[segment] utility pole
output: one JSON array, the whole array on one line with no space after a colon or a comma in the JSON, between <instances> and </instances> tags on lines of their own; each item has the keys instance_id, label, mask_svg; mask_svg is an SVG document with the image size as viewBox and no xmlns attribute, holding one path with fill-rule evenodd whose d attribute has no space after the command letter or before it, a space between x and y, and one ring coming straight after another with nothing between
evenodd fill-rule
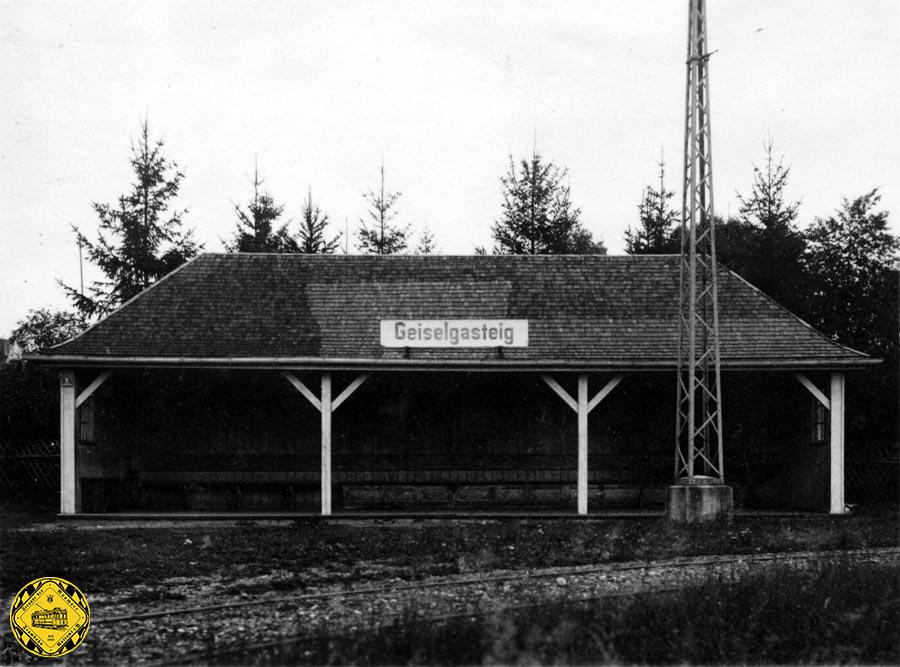
<instances>
[{"instance_id":1,"label":"utility pole","mask_svg":"<svg viewBox=\"0 0 900 667\"><path fill-rule=\"evenodd\" d=\"M682 199L677 387L675 481L668 494L668 516L672 520L694 522L730 515L732 508L732 489L724 485L720 358L716 269L710 115L706 0L689 0L683 195Z\"/></svg>"},{"instance_id":2,"label":"utility pole","mask_svg":"<svg viewBox=\"0 0 900 667\"><path fill-rule=\"evenodd\" d=\"M77 239L77 241L79 252L79 265L80 287L80 294L83 298L84 294L83 267L83 246L82 241L80 235Z\"/></svg>"}]
</instances>

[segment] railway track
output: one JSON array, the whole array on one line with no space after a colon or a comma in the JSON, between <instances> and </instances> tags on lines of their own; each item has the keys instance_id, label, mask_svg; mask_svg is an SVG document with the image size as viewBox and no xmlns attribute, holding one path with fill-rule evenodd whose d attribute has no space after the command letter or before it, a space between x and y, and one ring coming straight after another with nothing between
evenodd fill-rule
<instances>
[{"instance_id":1,"label":"railway track","mask_svg":"<svg viewBox=\"0 0 900 667\"><path fill-rule=\"evenodd\" d=\"M119 637L129 637L134 647L144 637L157 647L133 660L152 665L174 664L249 654L308 641L318 641L363 630L376 630L396 624L431 623L507 612L557 601L586 601L660 594L698 584L713 577L729 580L768 566L788 565L801 569L847 560L857 563L870 561L900 564L900 548L862 550L773 553L698 557L494 573L486 576L448 577L427 581L299 593L240 601L159 609L141 613L104 616L98 608L93 617L94 640L105 646L115 645Z\"/></svg>"},{"instance_id":2,"label":"railway track","mask_svg":"<svg viewBox=\"0 0 900 667\"><path fill-rule=\"evenodd\" d=\"M702 556L638 562L616 563L593 566L581 566L545 568L474 577L452 578L395 585L365 587L294 594L276 599L265 599L175 608L135 614L96 618L92 621L93 625L119 623L182 615L203 613L260 606L282 605L320 600L390 594L399 592L458 586L475 585L606 573L631 572L654 569L675 569L694 566L699 567L745 563L751 565L765 562L822 561L844 558L857 558L874 555L900 557L900 548L880 548L880 549L791 552Z\"/></svg>"}]
</instances>

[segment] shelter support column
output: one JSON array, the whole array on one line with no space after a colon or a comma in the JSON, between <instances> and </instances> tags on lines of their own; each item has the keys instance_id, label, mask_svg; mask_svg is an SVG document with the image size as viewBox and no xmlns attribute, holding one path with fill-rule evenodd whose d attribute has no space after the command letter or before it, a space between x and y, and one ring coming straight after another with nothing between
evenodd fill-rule
<instances>
[{"instance_id":1,"label":"shelter support column","mask_svg":"<svg viewBox=\"0 0 900 667\"><path fill-rule=\"evenodd\" d=\"M321 475L321 515L328 515L332 514L331 461L332 409L331 388L331 374L323 373L321 377Z\"/></svg>"},{"instance_id":2,"label":"shelter support column","mask_svg":"<svg viewBox=\"0 0 900 667\"><path fill-rule=\"evenodd\" d=\"M543 375L542 379L577 415L578 447L577 458L578 462L577 479L577 511L579 515L586 515L588 511L588 414L622 381L623 375L614 376L592 399L588 400L588 379L587 374L579 374L577 381L577 400L570 395L555 379L548 375Z\"/></svg>"},{"instance_id":3,"label":"shelter support column","mask_svg":"<svg viewBox=\"0 0 900 667\"><path fill-rule=\"evenodd\" d=\"M81 490L76 467L76 431L78 410L109 377L111 373L100 373L84 390L76 394L76 380L74 371L61 371L60 380L60 469L61 478L60 509L61 514L73 514L81 511Z\"/></svg>"},{"instance_id":4,"label":"shelter support column","mask_svg":"<svg viewBox=\"0 0 900 667\"><path fill-rule=\"evenodd\" d=\"M830 401L831 405L830 416L830 504L829 511L833 514L843 514L845 506L844 493L844 434L845 400L845 378L844 373L836 372L831 374L830 381Z\"/></svg>"},{"instance_id":5,"label":"shelter support column","mask_svg":"<svg viewBox=\"0 0 900 667\"><path fill-rule=\"evenodd\" d=\"M588 382L586 374L580 374L578 378L577 416L578 420L578 460L577 483L577 510L579 515L586 515L588 511L588 410Z\"/></svg>"},{"instance_id":6,"label":"shelter support column","mask_svg":"<svg viewBox=\"0 0 900 667\"><path fill-rule=\"evenodd\" d=\"M801 373L794 374L796 378L825 409L829 411L830 421L829 436L829 513L834 514L843 514L845 510L844 485L844 433L845 411L845 376L843 372L835 372L830 374L830 388L828 397L807 377Z\"/></svg>"},{"instance_id":7,"label":"shelter support column","mask_svg":"<svg viewBox=\"0 0 900 667\"><path fill-rule=\"evenodd\" d=\"M80 508L80 500L78 494L75 464L76 391L75 373L71 371L62 371L60 377L60 514L75 514Z\"/></svg>"},{"instance_id":8,"label":"shelter support column","mask_svg":"<svg viewBox=\"0 0 900 667\"><path fill-rule=\"evenodd\" d=\"M284 373L283 375L294 387L300 393L320 412L321 422L321 466L320 483L321 513L324 517L332 514L332 475L331 456L332 434L332 416L335 410L355 392L368 378L369 374L363 374L356 377L336 398L332 399L332 378L330 373L322 373L320 379L320 395L316 396L294 373Z\"/></svg>"}]
</instances>

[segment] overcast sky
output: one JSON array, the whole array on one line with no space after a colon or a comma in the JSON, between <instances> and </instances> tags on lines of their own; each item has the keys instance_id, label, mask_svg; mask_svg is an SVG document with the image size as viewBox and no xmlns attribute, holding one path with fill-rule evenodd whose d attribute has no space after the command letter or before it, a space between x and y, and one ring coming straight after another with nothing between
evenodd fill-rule
<instances>
[{"instance_id":1,"label":"overcast sky","mask_svg":"<svg viewBox=\"0 0 900 667\"><path fill-rule=\"evenodd\" d=\"M0 337L32 308L67 306L55 279L78 285L78 256L70 223L94 237L97 221L91 202L112 202L130 187L129 146L147 112L151 131L186 173L178 203L190 209L185 219L209 251L220 251L235 227L232 202L248 200L255 155L267 190L285 207L285 219L297 219L308 186L330 217L335 235L348 223L352 234L366 208L361 193L376 186L382 156L388 185L401 193L398 221L412 224L416 238L426 222L443 254L469 254L477 244L491 247L489 227L500 211L500 179L510 155L526 156L535 142L543 156L569 169L572 198L583 210L583 223L615 253L622 253L624 228L634 223L643 186L656 181L661 149L668 166L668 186L680 193L687 0L512 2L179 2L0 2L0 86L4 92L0 161ZM770 134L792 169L788 196L801 200L801 224L831 213L842 201L878 186L897 231L900 199L900 0L708 0L714 173L717 213L737 212L735 191L749 192L753 161L762 162L764 141Z\"/></svg>"}]
</instances>

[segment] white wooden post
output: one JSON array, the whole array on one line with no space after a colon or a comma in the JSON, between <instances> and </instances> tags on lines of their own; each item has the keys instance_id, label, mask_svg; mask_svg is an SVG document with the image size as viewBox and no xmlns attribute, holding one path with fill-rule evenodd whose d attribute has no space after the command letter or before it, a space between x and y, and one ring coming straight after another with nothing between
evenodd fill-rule
<instances>
[{"instance_id":1,"label":"white wooden post","mask_svg":"<svg viewBox=\"0 0 900 667\"><path fill-rule=\"evenodd\" d=\"M102 373L90 383L88 387L83 390L79 395L78 393L75 403L75 407L78 408L93 395L94 392L110 377L111 373Z\"/></svg>"},{"instance_id":2,"label":"white wooden post","mask_svg":"<svg viewBox=\"0 0 900 667\"><path fill-rule=\"evenodd\" d=\"M544 382L577 414L578 446L577 495L577 511L579 515L586 515L588 511L588 416L599 404L621 381L624 376L618 375L609 380L603 388L592 398L588 401L588 379L586 374L579 374L578 381L577 400L573 398L558 382L548 375L541 375Z\"/></svg>"},{"instance_id":3,"label":"white wooden post","mask_svg":"<svg viewBox=\"0 0 900 667\"><path fill-rule=\"evenodd\" d=\"M831 402L825 395L814 383L801 373L795 373L795 376L798 380L812 395L826 410L831 410Z\"/></svg>"},{"instance_id":4,"label":"white wooden post","mask_svg":"<svg viewBox=\"0 0 900 667\"><path fill-rule=\"evenodd\" d=\"M321 377L321 392L320 396L321 410L321 514L327 516L332 514L331 479L331 442L332 430L331 426L332 416L331 377L330 373L323 373Z\"/></svg>"},{"instance_id":5,"label":"white wooden post","mask_svg":"<svg viewBox=\"0 0 900 667\"><path fill-rule=\"evenodd\" d=\"M77 497L75 459L76 396L76 388L74 371L63 371L60 375L60 510L61 514L74 514L79 508L80 503Z\"/></svg>"},{"instance_id":6,"label":"white wooden post","mask_svg":"<svg viewBox=\"0 0 900 667\"><path fill-rule=\"evenodd\" d=\"M331 451L332 413L342 404L369 378L369 374L363 374L354 379L333 401L331 377L330 373L323 373L321 377L321 384L320 397L316 396L294 373L282 373L286 380L314 406L321 414L321 473L320 478L321 515L330 515L332 511L331 480Z\"/></svg>"},{"instance_id":7,"label":"white wooden post","mask_svg":"<svg viewBox=\"0 0 900 667\"><path fill-rule=\"evenodd\" d=\"M830 385L830 514L843 514L845 505L844 496L844 425L845 403L845 378L844 373L836 372L831 374Z\"/></svg>"},{"instance_id":8,"label":"white wooden post","mask_svg":"<svg viewBox=\"0 0 900 667\"><path fill-rule=\"evenodd\" d=\"M578 460L577 483L577 510L579 515L586 515L588 511L588 402L588 380L586 374L579 374L578 379L577 410L578 432Z\"/></svg>"}]
</instances>

